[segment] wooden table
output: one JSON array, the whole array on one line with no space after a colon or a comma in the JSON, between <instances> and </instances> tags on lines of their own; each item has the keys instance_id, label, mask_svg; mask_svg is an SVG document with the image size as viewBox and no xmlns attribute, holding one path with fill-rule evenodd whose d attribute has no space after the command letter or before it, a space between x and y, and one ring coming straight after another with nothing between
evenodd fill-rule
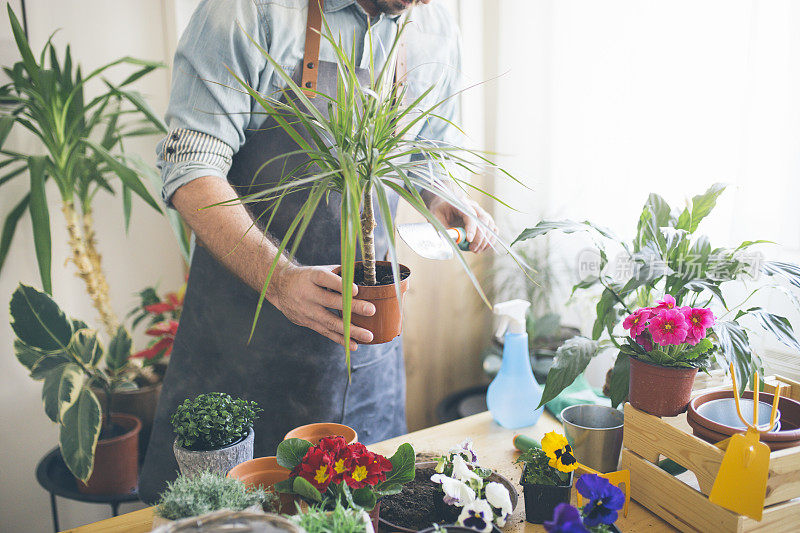
<instances>
[{"instance_id":1,"label":"wooden table","mask_svg":"<svg viewBox=\"0 0 800 533\"><path fill-rule=\"evenodd\" d=\"M535 426L518 431L507 430L493 422L490 415L486 412L378 443L369 447L373 451L390 456L402 442L410 442L417 452L428 452L443 453L468 437L472 438L481 465L493 469L516 484L520 479L521 468L513 463L518 454L512 446L512 436L520 432L540 440L546 432L553 430L561 431L561 424L546 412ZM108 532L131 533L142 533L151 531L152 508L147 508L70 530L76 533L104 533ZM630 504L628 517L620 517L616 525L622 531L646 531L650 532L675 531L671 526L632 500ZM537 532L544 531L543 527L525 522L521 488L517 486L520 493L520 500L508 525L503 531L510 532Z\"/></svg>"}]
</instances>

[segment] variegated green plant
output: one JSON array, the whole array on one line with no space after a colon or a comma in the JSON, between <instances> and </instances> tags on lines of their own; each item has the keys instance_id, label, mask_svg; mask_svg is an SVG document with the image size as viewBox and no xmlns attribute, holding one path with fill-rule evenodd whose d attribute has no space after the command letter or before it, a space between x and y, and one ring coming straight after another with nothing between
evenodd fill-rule
<instances>
[{"instance_id":1,"label":"variegated green plant","mask_svg":"<svg viewBox=\"0 0 800 533\"><path fill-rule=\"evenodd\" d=\"M21 283L13 294L10 304L11 325L17 337L14 341L14 351L19 362L29 370L33 379L43 382L42 397L45 412L52 421L59 424L59 445L66 465L76 477L86 482L93 472L95 448L103 428L111 428L110 405L115 391L135 389L136 385L124 378L132 343L130 334L120 325L106 350L100 343L96 331L91 329L82 321L69 318L49 295ZM103 389L106 405L102 406L92 387Z\"/></svg>"},{"instance_id":2,"label":"variegated green plant","mask_svg":"<svg viewBox=\"0 0 800 533\"><path fill-rule=\"evenodd\" d=\"M229 205L235 203L266 203L270 206L258 222L269 232L271 221L283 198L298 191L307 191L308 197L279 243L279 250L294 255L317 208L334 192L341 194L341 275L343 279L343 306L344 338L350 335L352 291L357 246L361 247L366 285L375 284L375 250L373 236L377 215L388 230L388 251L398 299L400 275L396 252L394 224L389 197L394 192L445 236L447 230L428 208L420 191L445 200L466 214L472 210L454 189L474 190L506 206L501 200L459 176L454 170L476 175L490 167L520 183L488 159L484 153L459 146L415 137L409 134L427 120L441 120L459 128L437 112L447 101L458 97L457 92L430 104L435 85L431 85L412 101L407 101L406 86L394 76L398 40L409 22L398 25L397 35L382 69L370 64L368 84L363 85L358 76L356 49L345 50L323 18L322 36L336 55L338 70L336 93L330 95L298 86L287 71L251 37L253 44L259 49L285 86L279 95L265 95L258 92L234 72L230 71L245 91L259 104L266 116L271 117L297 144L297 149L268 161L264 165L300 154L307 157L307 162L285 171L277 185L266 190L214 205ZM446 238L475 288L488 305L488 300L458 246ZM261 293L253 328L256 322L278 260L277 256L271 267ZM328 113L321 112L311 100L312 96L323 101ZM495 233L478 219L477 225L490 235ZM499 245L511 253L510 247L498 238ZM349 368L350 344L345 344ZM374 57L369 38L370 57ZM378 205L373 206L373 193Z\"/></svg>"},{"instance_id":3,"label":"variegated green plant","mask_svg":"<svg viewBox=\"0 0 800 533\"><path fill-rule=\"evenodd\" d=\"M6 258L20 219L28 212L32 222L33 238L43 289L51 294L51 235L46 182L55 182L66 226L70 249L70 257L110 337L120 323L109 303L108 286L96 244L92 205L99 191L121 195L124 220L127 229L130 220L133 193L140 197L155 210L162 211L148 190L141 175L162 185L156 171L136 155L125 151L125 142L134 137L167 132L164 124L151 109L142 95L130 89L131 84L159 68L162 64L126 57L115 60L84 75L79 64L73 61L69 45L61 58L49 39L38 56L34 55L19 21L9 6L8 15L21 60L2 69L11 81L0 89L0 167L6 173L0 177L0 187L27 174L31 183L6 217L0 236L0 270ZM24 153L10 149L6 142L11 130L26 130L38 141L36 149ZM122 82L115 84L103 77L110 69L127 64L136 68ZM176 213L168 213L174 230L188 258L188 242ZM84 94L90 82L101 88L96 97L90 98Z\"/></svg>"}]
</instances>

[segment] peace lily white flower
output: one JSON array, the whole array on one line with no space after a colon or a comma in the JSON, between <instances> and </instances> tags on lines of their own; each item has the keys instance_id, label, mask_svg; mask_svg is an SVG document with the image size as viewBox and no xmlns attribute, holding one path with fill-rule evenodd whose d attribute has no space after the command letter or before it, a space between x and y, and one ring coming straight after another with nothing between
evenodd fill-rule
<instances>
[{"instance_id":1,"label":"peace lily white flower","mask_svg":"<svg viewBox=\"0 0 800 533\"><path fill-rule=\"evenodd\" d=\"M493 526L492 522L493 518L493 512L489 503L485 500L479 499L464 507L458 518L457 524L474 529L483 533L488 533L492 531Z\"/></svg>"},{"instance_id":2,"label":"peace lily white flower","mask_svg":"<svg viewBox=\"0 0 800 533\"><path fill-rule=\"evenodd\" d=\"M461 455L455 455L453 458L453 471L452 475L453 477L471 485L475 482L478 486L482 486L482 479L478 474L471 470L464 459Z\"/></svg>"},{"instance_id":3,"label":"peace lily white flower","mask_svg":"<svg viewBox=\"0 0 800 533\"><path fill-rule=\"evenodd\" d=\"M475 491L462 481L440 474L435 474L431 477L431 481L441 484L445 495L443 499L447 505L454 505L460 507L471 504L475 499Z\"/></svg>"},{"instance_id":4,"label":"peace lily white flower","mask_svg":"<svg viewBox=\"0 0 800 533\"><path fill-rule=\"evenodd\" d=\"M500 514L495 521L499 527L503 527L507 519L511 514L513 510L509 492L505 486L496 482L490 482L485 487L485 493L486 499L491 506L500 510Z\"/></svg>"}]
</instances>

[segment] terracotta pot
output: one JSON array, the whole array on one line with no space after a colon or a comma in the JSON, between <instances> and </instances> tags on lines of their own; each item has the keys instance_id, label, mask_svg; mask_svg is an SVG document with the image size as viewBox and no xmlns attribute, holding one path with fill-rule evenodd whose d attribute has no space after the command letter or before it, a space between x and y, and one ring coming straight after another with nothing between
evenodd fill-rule
<instances>
[{"instance_id":1,"label":"terracotta pot","mask_svg":"<svg viewBox=\"0 0 800 533\"><path fill-rule=\"evenodd\" d=\"M711 443L716 443L729 437L735 433L742 433L743 430L715 422L699 414L697 410L703 403L722 398L732 398L733 394L731 390L720 390L703 394L693 399L689 404L687 412L687 420L695 435ZM800 403L790 398L780 397L778 406L781 416L781 426L779 431L764 432L760 436L760 440L766 443L772 451L783 449L800 445ZM759 400L771 404L774 396L768 393L760 393ZM745 391L741 398L753 399L753 391Z\"/></svg>"},{"instance_id":2,"label":"terracotta pot","mask_svg":"<svg viewBox=\"0 0 800 533\"><path fill-rule=\"evenodd\" d=\"M163 384L159 383L128 391L118 391L113 394L111 406L111 412L127 414L137 417L141 421L142 427L139 436L139 458L142 463L146 452L158 402ZM102 389L92 388L102 405L105 405L105 394Z\"/></svg>"},{"instance_id":3,"label":"terracotta pot","mask_svg":"<svg viewBox=\"0 0 800 533\"><path fill-rule=\"evenodd\" d=\"M290 470L282 467L277 463L275 456L257 458L241 463L233 468L228 472L227 477L240 479L243 483L249 487L255 487L262 486L267 490L276 483L286 480L290 474ZM279 493L280 506L277 512L283 514L295 514L297 498L294 494Z\"/></svg>"},{"instance_id":4,"label":"terracotta pot","mask_svg":"<svg viewBox=\"0 0 800 533\"><path fill-rule=\"evenodd\" d=\"M124 434L113 438L99 440L96 447L93 471L86 484L77 479L78 491L85 494L127 494L132 492L136 489L138 482L138 438L142 425L138 418L127 414L113 413L111 417L114 424L121 426L127 430Z\"/></svg>"},{"instance_id":5,"label":"terracotta pot","mask_svg":"<svg viewBox=\"0 0 800 533\"><path fill-rule=\"evenodd\" d=\"M364 316L353 314L350 323L373 332L373 340L369 344L379 344L386 343L399 336L402 330L402 319L401 314L402 300L409 286L410 269L404 265L399 264L400 274L409 273L400 283L401 300L398 305L397 295L394 284L367 286L358 285L358 292L357 299L371 302L376 308L376 313L371 316ZM391 263L387 261L376 261L376 266L387 266L391 269ZM363 268L363 262L355 262L356 272ZM341 266L333 270L336 275L341 275Z\"/></svg>"},{"instance_id":6,"label":"terracotta pot","mask_svg":"<svg viewBox=\"0 0 800 533\"><path fill-rule=\"evenodd\" d=\"M312 423L295 428L286 434L284 440L292 438L300 438L308 441L315 445L319 443L322 438L332 436L343 436L348 445L357 441L357 434L355 430L346 425L335 423Z\"/></svg>"},{"instance_id":7,"label":"terracotta pot","mask_svg":"<svg viewBox=\"0 0 800 533\"><path fill-rule=\"evenodd\" d=\"M690 399L693 384L698 368L678 368L666 367L650 364L631 357L630 362L629 393L629 402L635 408L656 416L676 416L685 411Z\"/></svg>"}]
</instances>

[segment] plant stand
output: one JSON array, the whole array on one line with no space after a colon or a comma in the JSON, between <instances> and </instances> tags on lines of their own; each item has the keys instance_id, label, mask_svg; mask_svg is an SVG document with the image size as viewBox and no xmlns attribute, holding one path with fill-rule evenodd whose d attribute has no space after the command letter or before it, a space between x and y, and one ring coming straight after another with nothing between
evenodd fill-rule
<instances>
[{"instance_id":1,"label":"plant stand","mask_svg":"<svg viewBox=\"0 0 800 533\"><path fill-rule=\"evenodd\" d=\"M686 532L704 531L735 532L740 533L758 530L774 532L795 531L800 520L800 498L800 446L772 452L770 456L770 466L763 517L760 522L735 513L710 502L708 498L724 454L723 450L694 436L687 422L685 413L672 418L659 418L640 411L626 403L621 469L629 469L631 474L631 497L680 530ZM767 378L764 392L773 392L776 381L784 385L782 395L800 401L800 383L780 377ZM675 477L657 466L662 458L669 458L689 471Z\"/></svg>"},{"instance_id":2,"label":"plant stand","mask_svg":"<svg viewBox=\"0 0 800 533\"><path fill-rule=\"evenodd\" d=\"M125 494L85 494L78 491L76 479L68 469L62 458L59 448L56 447L45 455L38 464L36 470L36 476L38 483L50 494L51 514L53 522L54 532L60 532L56 496L60 496L65 498L89 503L108 504L111 508L113 517L117 517L120 503L139 501L137 491Z\"/></svg>"}]
</instances>

